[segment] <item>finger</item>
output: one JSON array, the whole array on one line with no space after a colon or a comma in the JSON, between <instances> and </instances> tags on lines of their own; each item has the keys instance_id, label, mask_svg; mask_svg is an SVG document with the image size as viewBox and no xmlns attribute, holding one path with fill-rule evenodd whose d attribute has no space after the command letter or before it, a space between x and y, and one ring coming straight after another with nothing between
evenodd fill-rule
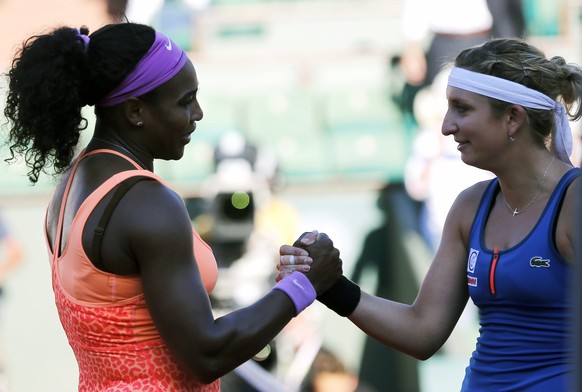
<instances>
[{"instance_id":1,"label":"finger","mask_svg":"<svg viewBox=\"0 0 582 392\"><path fill-rule=\"evenodd\" d=\"M283 267L298 265L310 265L313 263L313 259L311 257L307 256L284 255L283 255L279 257L279 264Z\"/></svg>"},{"instance_id":2,"label":"finger","mask_svg":"<svg viewBox=\"0 0 582 392\"><path fill-rule=\"evenodd\" d=\"M310 245L312 244L319 239L319 232L316 230L314 230L310 233L309 233L301 238L301 244L304 245Z\"/></svg>"},{"instance_id":3,"label":"finger","mask_svg":"<svg viewBox=\"0 0 582 392\"><path fill-rule=\"evenodd\" d=\"M313 244L318 238L319 234L317 230L307 233L305 233L300 237L299 242L302 245L307 246Z\"/></svg>"},{"instance_id":4,"label":"finger","mask_svg":"<svg viewBox=\"0 0 582 392\"><path fill-rule=\"evenodd\" d=\"M303 265L301 266L296 266L283 268L283 269L279 271L275 277L275 281L277 282L280 280L296 271L302 272L305 273L309 271L310 267L307 265Z\"/></svg>"},{"instance_id":5,"label":"finger","mask_svg":"<svg viewBox=\"0 0 582 392\"><path fill-rule=\"evenodd\" d=\"M325 233L318 233L317 240L318 243L321 243L326 245L327 246L331 247L333 246L333 242L329 236Z\"/></svg>"},{"instance_id":6,"label":"finger","mask_svg":"<svg viewBox=\"0 0 582 392\"><path fill-rule=\"evenodd\" d=\"M282 269L282 270L289 274L296 271L303 272L307 272L312 268L308 265L302 264L303 265L287 266Z\"/></svg>"},{"instance_id":7,"label":"finger","mask_svg":"<svg viewBox=\"0 0 582 392\"><path fill-rule=\"evenodd\" d=\"M304 256L308 256L308 252L304 249L295 246L287 245L282 245L280 248L279 252L281 256L286 255Z\"/></svg>"}]
</instances>

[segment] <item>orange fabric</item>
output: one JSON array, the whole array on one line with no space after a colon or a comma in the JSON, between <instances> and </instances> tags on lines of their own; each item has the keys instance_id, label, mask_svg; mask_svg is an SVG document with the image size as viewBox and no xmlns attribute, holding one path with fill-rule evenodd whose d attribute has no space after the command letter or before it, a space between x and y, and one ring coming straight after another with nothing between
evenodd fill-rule
<instances>
[{"instance_id":1,"label":"orange fabric","mask_svg":"<svg viewBox=\"0 0 582 392\"><path fill-rule=\"evenodd\" d=\"M187 377L178 367L156 329L144 299L139 276L121 276L101 271L94 267L84 251L82 244L82 233L86 222L97 203L112 189L123 180L136 175L147 176L163 182L157 175L145 170L130 170L116 175L105 182L82 203L71 225L66 246L61 255L52 252L47 236L48 251L51 261L53 286L59 317L79 365L79 390L88 392L115 391L216 392L220 390L219 380L207 386L197 383ZM210 292L216 283L218 271L212 251L193 229L194 239L194 252L206 291ZM58 238L53 249L60 249L65 203L76 166L83 156L76 163L66 188L61 207L58 226ZM96 150L86 155L101 152L107 152L124 156L111 150Z\"/></svg>"}]
</instances>

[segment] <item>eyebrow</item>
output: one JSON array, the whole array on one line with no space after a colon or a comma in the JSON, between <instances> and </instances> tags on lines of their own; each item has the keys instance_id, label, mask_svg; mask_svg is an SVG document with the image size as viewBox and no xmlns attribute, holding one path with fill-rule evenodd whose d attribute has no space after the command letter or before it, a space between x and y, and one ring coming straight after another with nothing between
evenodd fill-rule
<instances>
[{"instance_id":1,"label":"eyebrow","mask_svg":"<svg viewBox=\"0 0 582 392\"><path fill-rule=\"evenodd\" d=\"M197 89L199 88L194 88L196 89L191 89L187 91L186 91L181 95L180 99L183 99L192 95L196 95L199 90Z\"/></svg>"}]
</instances>

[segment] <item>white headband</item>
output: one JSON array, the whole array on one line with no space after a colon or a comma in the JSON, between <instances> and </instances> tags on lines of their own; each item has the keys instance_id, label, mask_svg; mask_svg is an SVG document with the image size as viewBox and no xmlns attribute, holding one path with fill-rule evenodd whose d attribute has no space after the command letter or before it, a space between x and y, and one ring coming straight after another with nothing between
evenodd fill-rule
<instances>
[{"instance_id":1,"label":"white headband","mask_svg":"<svg viewBox=\"0 0 582 392\"><path fill-rule=\"evenodd\" d=\"M453 67L449 76L448 85L492 98L534 109L552 110L554 113L556 128L552 140L555 152L558 158L566 162L570 162L569 157L572 152L572 135L565 108L561 103L554 100L542 93L518 83L494 76L471 71L457 67Z\"/></svg>"}]
</instances>

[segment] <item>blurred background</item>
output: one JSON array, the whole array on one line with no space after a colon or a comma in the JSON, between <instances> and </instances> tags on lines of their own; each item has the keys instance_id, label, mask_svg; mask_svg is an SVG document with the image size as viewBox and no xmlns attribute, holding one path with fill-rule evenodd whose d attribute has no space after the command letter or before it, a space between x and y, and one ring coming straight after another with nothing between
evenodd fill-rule
<instances>
[{"instance_id":1,"label":"blurred background","mask_svg":"<svg viewBox=\"0 0 582 392\"><path fill-rule=\"evenodd\" d=\"M219 283L211 299L217 315L255 301L272 287L279 245L292 242L303 232L315 229L329 234L343 255L344 273L368 291L399 301L412 302L434 251L443 217L459 190L490 175L463 165L454 146L440 136L440 121L445 111L446 70L429 55L439 42L453 52L435 57L440 60L457 53L450 40L468 47L490 36L514 35L526 38L550 56L561 55L569 62L580 63L582 0L492 0L488 1L358 0L0 0L0 72L6 72L19 44L28 37L62 24L94 31L105 24L129 20L153 25L189 52L198 74L203 117L180 162L156 162L156 171L183 196L195 227L214 250L220 267ZM380 345L318 303L295 319L267 349L223 380L223 391L325 391L430 392L458 390L477 334L479 320L469 304L450 340L436 356L422 363ZM61 328L54 303L42 229L45 209L54 183L47 175L33 188L29 185L23 163L1 164L0 169L0 318L0 392L75 391L77 384L76 362ZM2 119L0 159L9 158L5 125ZM79 147L91 137L92 108L84 108L90 124ZM580 143L580 124L574 124L575 140ZM577 144L573 161L580 163L580 149ZM5 93L4 77L0 92Z\"/></svg>"}]
</instances>

